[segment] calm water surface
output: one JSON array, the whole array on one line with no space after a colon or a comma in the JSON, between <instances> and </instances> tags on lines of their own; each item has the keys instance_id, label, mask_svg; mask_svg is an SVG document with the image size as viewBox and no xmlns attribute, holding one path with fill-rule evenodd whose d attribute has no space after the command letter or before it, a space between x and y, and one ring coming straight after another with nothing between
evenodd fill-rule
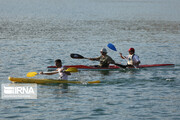
<instances>
[{"instance_id":1,"label":"calm water surface","mask_svg":"<svg viewBox=\"0 0 180 120\"><path fill-rule=\"evenodd\" d=\"M180 46L180 15L179 0L67 0L9 0L0 0L0 84L9 83L8 76L19 77L26 77L26 73L33 71L47 71L47 66L54 65L54 59L62 59L64 65L75 65L79 64L88 65L93 65L99 63L81 59L79 60L70 58L70 53L77 53L87 57L96 57L100 55L100 49L106 47L110 56L117 62L124 64L127 63L119 57L118 51L122 52L124 56L128 54L127 50L131 47L136 48L136 54L140 56L141 64L162 64L173 63L176 67L166 67L128 70L110 71L103 72L99 71L81 71L77 73L72 73L69 79L74 80L86 81L101 80L100 84L89 85L85 84L51 85L38 85L38 99L32 100L10 100L0 99L0 119L52 119L73 120L86 119L107 120L111 119L120 120L143 120L147 119L156 120L176 120L180 119L180 60L179 50ZM107 43L112 43L117 47L118 53L107 48ZM34 78L57 78L58 74L51 76L37 76Z\"/></svg>"}]
</instances>

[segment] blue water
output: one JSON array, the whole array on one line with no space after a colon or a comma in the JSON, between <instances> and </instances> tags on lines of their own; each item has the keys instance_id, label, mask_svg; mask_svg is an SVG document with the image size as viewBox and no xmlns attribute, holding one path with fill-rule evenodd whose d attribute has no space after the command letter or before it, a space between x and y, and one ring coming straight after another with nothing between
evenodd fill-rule
<instances>
[{"instance_id":1,"label":"blue water","mask_svg":"<svg viewBox=\"0 0 180 120\"><path fill-rule=\"evenodd\" d=\"M131 47L136 48L136 54L141 58L141 64L166 64L171 63L176 65L173 67L148 68L142 69L124 70L104 72L98 71L82 71L77 73L73 73L68 79L73 80L87 81L100 80L101 84L79 84L57 85L38 85L38 98L34 100L12 100L0 99L0 119L50 119L73 120L86 119L107 120L111 119L118 120L143 120L147 119L156 120L176 120L180 119L180 60L179 50L180 46L180 15L179 0L30 0L0 0L0 84L9 83L8 76L17 77L26 77L26 73L33 71L47 71L47 66L54 65L54 59L62 59L64 65L75 65L79 64L88 65L94 65L99 63L94 61L71 59L70 53L77 53L87 57L98 57L100 54L100 49L106 47L110 56L118 63L126 64L126 61L122 60L118 53L122 51L123 55L128 55L127 50ZM107 48L107 43L113 43L116 47L118 52L113 51ZM58 75L48 76L39 75L34 78L58 78Z\"/></svg>"}]
</instances>

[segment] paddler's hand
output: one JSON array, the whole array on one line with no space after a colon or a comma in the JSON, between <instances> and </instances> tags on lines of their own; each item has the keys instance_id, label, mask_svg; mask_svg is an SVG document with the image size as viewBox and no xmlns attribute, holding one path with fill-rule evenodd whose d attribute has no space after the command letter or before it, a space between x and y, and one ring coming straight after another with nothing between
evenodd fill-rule
<instances>
[{"instance_id":1,"label":"paddler's hand","mask_svg":"<svg viewBox=\"0 0 180 120\"><path fill-rule=\"evenodd\" d=\"M42 71L38 73L42 75L44 73Z\"/></svg>"},{"instance_id":2,"label":"paddler's hand","mask_svg":"<svg viewBox=\"0 0 180 120\"><path fill-rule=\"evenodd\" d=\"M90 60L94 60L92 58L88 58Z\"/></svg>"},{"instance_id":3,"label":"paddler's hand","mask_svg":"<svg viewBox=\"0 0 180 120\"><path fill-rule=\"evenodd\" d=\"M126 59L126 57L121 55L123 54L121 53L119 53L121 58L124 59Z\"/></svg>"},{"instance_id":4,"label":"paddler's hand","mask_svg":"<svg viewBox=\"0 0 180 120\"><path fill-rule=\"evenodd\" d=\"M122 55L122 53L118 53L120 54L121 57Z\"/></svg>"},{"instance_id":5,"label":"paddler's hand","mask_svg":"<svg viewBox=\"0 0 180 120\"><path fill-rule=\"evenodd\" d=\"M92 61L99 61L100 58L86 58Z\"/></svg>"}]
</instances>

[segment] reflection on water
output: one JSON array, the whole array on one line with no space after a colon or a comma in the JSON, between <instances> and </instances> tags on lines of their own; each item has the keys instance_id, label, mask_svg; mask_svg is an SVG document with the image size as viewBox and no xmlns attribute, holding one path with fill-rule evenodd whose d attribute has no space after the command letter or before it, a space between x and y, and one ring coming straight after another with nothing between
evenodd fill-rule
<instances>
[{"instance_id":1,"label":"reflection on water","mask_svg":"<svg viewBox=\"0 0 180 120\"><path fill-rule=\"evenodd\" d=\"M71 93L76 92L70 89L68 84L64 83L66 84L38 84L40 85L39 88L40 86L39 94L41 94L42 89L44 93L45 91L47 95L48 96L41 96L41 95L38 97L42 97L49 98L51 95L51 98L55 98L58 99L67 95L69 94L67 93L73 94Z\"/></svg>"},{"instance_id":2,"label":"reflection on water","mask_svg":"<svg viewBox=\"0 0 180 120\"><path fill-rule=\"evenodd\" d=\"M105 75L109 75L109 71L99 71L100 74Z\"/></svg>"},{"instance_id":3,"label":"reflection on water","mask_svg":"<svg viewBox=\"0 0 180 120\"><path fill-rule=\"evenodd\" d=\"M58 88L54 89L53 87L53 94L57 97L55 98L62 97L62 94L65 94L71 91L68 89L68 84L60 84L59 83Z\"/></svg>"}]
</instances>

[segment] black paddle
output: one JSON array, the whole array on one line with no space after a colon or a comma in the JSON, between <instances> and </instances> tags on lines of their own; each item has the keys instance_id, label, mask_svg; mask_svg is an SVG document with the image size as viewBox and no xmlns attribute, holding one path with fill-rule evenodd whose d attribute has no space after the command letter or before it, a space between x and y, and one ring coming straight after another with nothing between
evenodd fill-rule
<instances>
[{"instance_id":1,"label":"black paddle","mask_svg":"<svg viewBox=\"0 0 180 120\"><path fill-rule=\"evenodd\" d=\"M89 59L79 54L75 54L73 53L69 55L72 57L70 58L77 59ZM124 65L120 65L122 64L115 63L115 65L121 67L122 68L126 68L128 66Z\"/></svg>"},{"instance_id":2,"label":"black paddle","mask_svg":"<svg viewBox=\"0 0 180 120\"><path fill-rule=\"evenodd\" d=\"M116 63L115 64L115 65L122 68L126 68L128 66L120 64Z\"/></svg>"},{"instance_id":3,"label":"black paddle","mask_svg":"<svg viewBox=\"0 0 180 120\"><path fill-rule=\"evenodd\" d=\"M79 54L72 54L74 53L70 54L71 58L76 59L89 59Z\"/></svg>"}]
</instances>

